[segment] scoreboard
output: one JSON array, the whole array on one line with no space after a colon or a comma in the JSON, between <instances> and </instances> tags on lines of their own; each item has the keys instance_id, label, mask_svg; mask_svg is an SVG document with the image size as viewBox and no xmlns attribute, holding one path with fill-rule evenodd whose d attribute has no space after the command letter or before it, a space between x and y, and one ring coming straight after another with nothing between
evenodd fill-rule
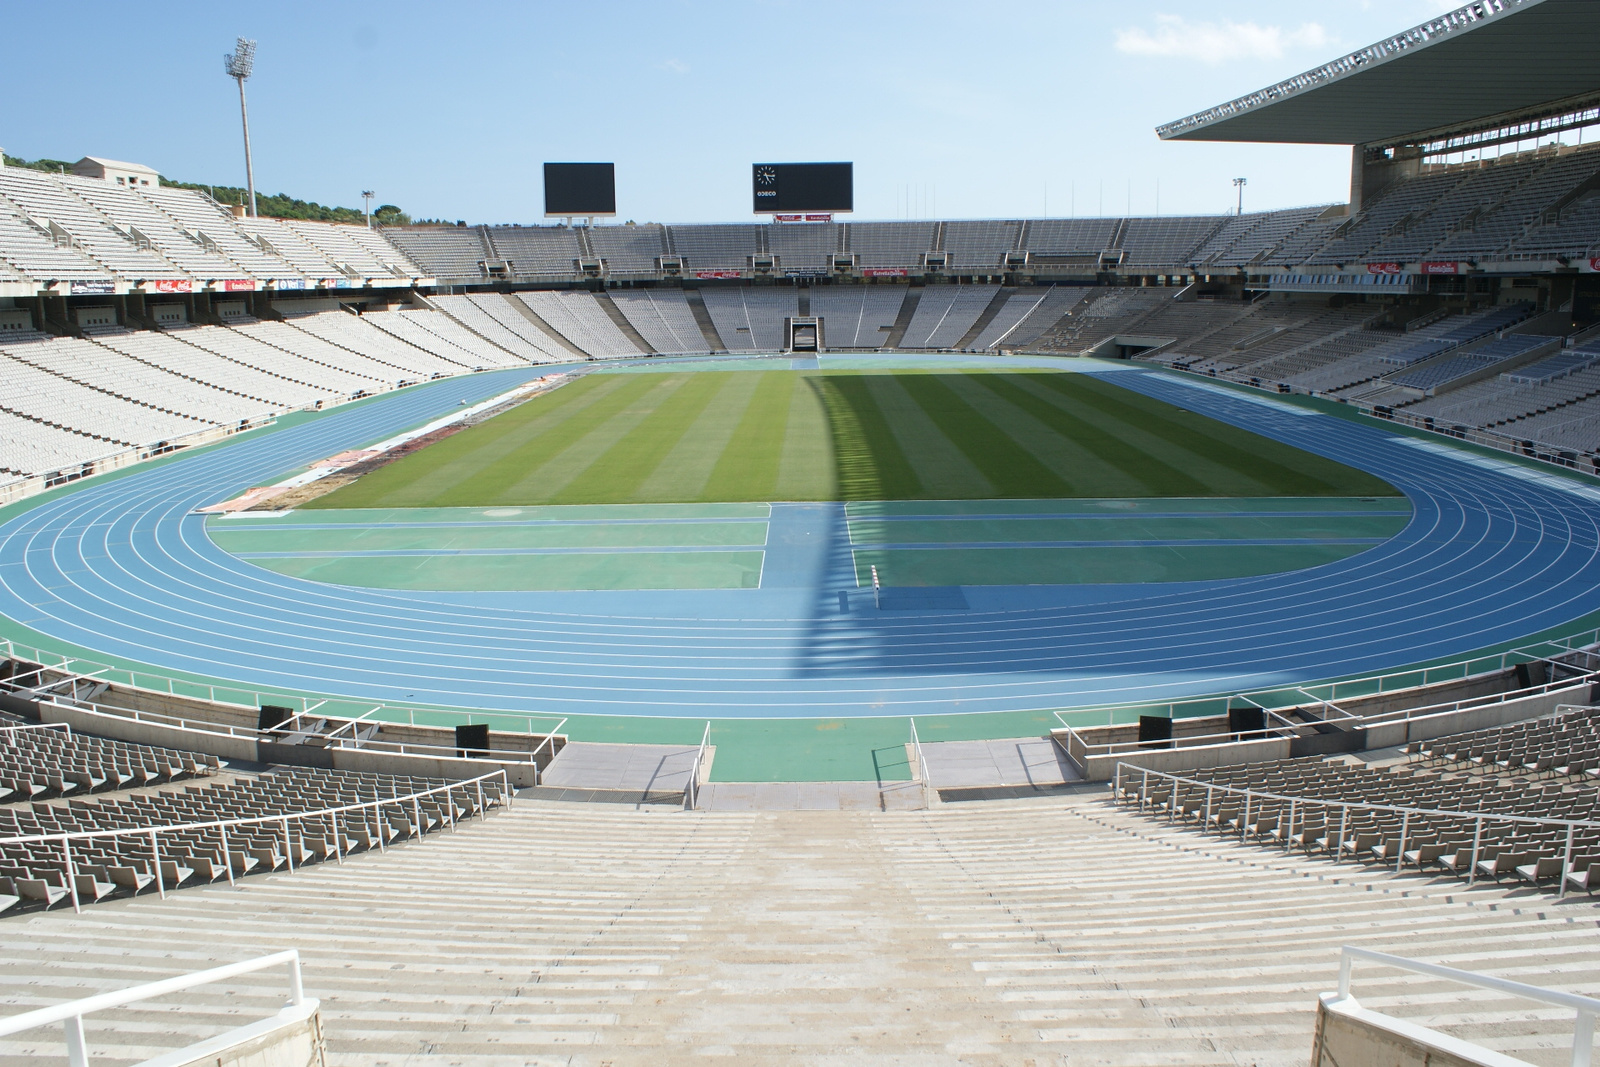
<instances>
[{"instance_id":1,"label":"scoreboard","mask_svg":"<svg viewBox=\"0 0 1600 1067\"><path fill-rule=\"evenodd\" d=\"M753 212L760 214L807 212L849 212L853 210L853 164L849 162L830 162L826 163L759 163L752 166Z\"/></svg>"}]
</instances>

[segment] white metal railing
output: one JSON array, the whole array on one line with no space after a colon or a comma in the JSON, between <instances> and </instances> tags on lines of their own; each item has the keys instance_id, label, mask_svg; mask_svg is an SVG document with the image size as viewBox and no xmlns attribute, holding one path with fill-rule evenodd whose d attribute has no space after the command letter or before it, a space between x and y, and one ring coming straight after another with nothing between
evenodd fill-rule
<instances>
[{"instance_id":1,"label":"white metal railing","mask_svg":"<svg viewBox=\"0 0 1600 1067\"><path fill-rule=\"evenodd\" d=\"M1464 706L1477 699L1493 703L1511 696L1507 694L1356 716L1337 707L1338 702L1420 688L1501 672L1525 663L1552 662L1568 656L1584 656L1583 671L1600 674L1600 629L1590 629L1562 638L1554 638L1496 653L1430 666L1409 668L1337 681L1284 686L1148 704L1114 704L1051 712L1063 728L1114 725L1140 714L1163 715L1174 719L1225 714L1234 701L1245 700L1269 710L1317 704L1370 723L1404 721L1453 709L1452 704ZM1523 695L1537 695L1533 690L1556 691L1576 684L1576 679L1562 679L1519 691Z\"/></svg>"},{"instance_id":2,"label":"white metal railing","mask_svg":"<svg viewBox=\"0 0 1600 1067\"><path fill-rule=\"evenodd\" d=\"M306 1003L298 950L287 950L249 960L34 1010L0 1019L0 1036L6 1036L60 1022L64 1024L69 1067L88 1067L89 1060L82 1018L88 1014L222 981L282 964L288 967L289 1006L300 1007Z\"/></svg>"},{"instance_id":3,"label":"white metal railing","mask_svg":"<svg viewBox=\"0 0 1600 1067\"><path fill-rule=\"evenodd\" d=\"M922 787L924 808L931 808L933 804L932 786L929 777L928 768L916 726L914 717L910 717L910 742L913 748L917 766L917 775Z\"/></svg>"},{"instance_id":4,"label":"white metal railing","mask_svg":"<svg viewBox=\"0 0 1600 1067\"><path fill-rule=\"evenodd\" d=\"M696 810L698 803L698 792L699 778L705 754L708 746L712 723L708 720L705 725L703 736L690 770L689 778L685 785L684 798L684 806L689 810Z\"/></svg>"},{"instance_id":5,"label":"white metal railing","mask_svg":"<svg viewBox=\"0 0 1600 1067\"><path fill-rule=\"evenodd\" d=\"M0 735L4 736L8 744L14 745L13 735L17 732L47 730L60 730L70 737L72 732L69 723L26 723L21 724L0 726Z\"/></svg>"},{"instance_id":6,"label":"white metal railing","mask_svg":"<svg viewBox=\"0 0 1600 1067\"><path fill-rule=\"evenodd\" d=\"M1347 945L1341 947L1337 998L1341 1000L1349 999L1353 964L1360 959L1399 969L1511 995L1575 1011L1570 1067L1590 1067L1595 1019L1600 1012L1600 1000L1582 995L1550 990L1493 976L1480 974Z\"/></svg>"},{"instance_id":7,"label":"white metal railing","mask_svg":"<svg viewBox=\"0 0 1600 1067\"><path fill-rule=\"evenodd\" d=\"M1311 700L1328 715L1324 721L1337 722L1341 730L1360 730L1397 723L1412 723L1438 716L1491 707L1513 701L1589 688L1600 676L1600 670L1521 689L1416 707L1364 714L1352 713L1328 701ZM1265 713L1269 724L1261 730L1231 731L1226 729L1164 741L1170 748L1195 749L1235 743L1240 733L1252 735L1245 740L1290 740L1315 727L1312 723L1290 721L1272 708L1258 705ZM1090 742L1065 722L1060 711L1054 713L1071 740L1086 755L1118 755L1148 751L1147 744L1136 740L1124 741ZM1575 707L1579 705L1558 705L1557 709Z\"/></svg>"},{"instance_id":8,"label":"white metal railing","mask_svg":"<svg viewBox=\"0 0 1600 1067\"><path fill-rule=\"evenodd\" d=\"M165 900L166 888L159 838L161 834L192 833L217 829L220 839L220 852L230 886L235 885L234 864L228 841L228 829L253 826L269 826L281 833L287 871L294 872L296 852L289 824L299 824L302 843L305 838L304 821L327 819L331 825L336 862L344 863L343 835L338 821L342 815L348 826L352 813L373 810L381 821L384 808L397 808L405 815L409 804L414 836L420 840L425 833L421 800L440 794L475 786L477 798L476 811L481 818L486 812L484 782L498 778L501 798L508 808L514 807L514 791L503 768L484 775L407 794L307 811L163 825L16 835L0 839L0 846L56 842L60 848L65 886L75 912L82 912L71 842L120 838L148 838L151 873L160 897ZM453 803L444 805L448 828L454 832L457 820ZM386 841L381 825L375 837L380 851L386 851Z\"/></svg>"},{"instance_id":9,"label":"white metal railing","mask_svg":"<svg viewBox=\"0 0 1600 1067\"><path fill-rule=\"evenodd\" d=\"M1259 814L1262 801L1288 806L1286 820L1280 817L1284 851L1290 851L1298 817L1302 833L1306 828L1305 818L1311 809L1336 809L1339 813L1338 837L1327 835L1335 862L1341 862L1352 813L1382 813L1401 816L1394 871L1401 874L1412 818L1450 819L1472 824L1473 833L1467 885L1475 885L1485 825L1504 823L1514 826L1548 827L1566 831L1557 896L1566 897L1566 878L1572 871L1576 831L1581 827L1600 834L1600 821L1550 818L1483 812L1425 808L1364 801L1338 800L1286 795L1259 789L1225 785L1118 762L1113 782L1114 803L1122 803L1126 796L1123 784L1124 771L1140 773L1138 803L1141 813L1151 795L1150 780L1166 781L1173 786L1166 798L1165 810L1169 823L1178 817L1178 785L1206 790L1201 825L1209 827L1217 796L1243 797L1239 833L1241 842L1248 839L1251 807Z\"/></svg>"}]
</instances>

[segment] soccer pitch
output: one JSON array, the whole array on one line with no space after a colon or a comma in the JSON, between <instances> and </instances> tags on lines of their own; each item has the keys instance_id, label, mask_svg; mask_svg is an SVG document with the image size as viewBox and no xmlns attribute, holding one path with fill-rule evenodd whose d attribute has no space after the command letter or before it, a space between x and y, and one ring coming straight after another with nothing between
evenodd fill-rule
<instances>
[{"instance_id":1,"label":"soccer pitch","mask_svg":"<svg viewBox=\"0 0 1600 1067\"><path fill-rule=\"evenodd\" d=\"M811 371L773 370L592 374L395 462L303 507L326 509L805 501L876 501L1195 497L1370 497L1396 494L1384 481L1350 467L1121 388L1096 375L1042 371Z\"/></svg>"}]
</instances>

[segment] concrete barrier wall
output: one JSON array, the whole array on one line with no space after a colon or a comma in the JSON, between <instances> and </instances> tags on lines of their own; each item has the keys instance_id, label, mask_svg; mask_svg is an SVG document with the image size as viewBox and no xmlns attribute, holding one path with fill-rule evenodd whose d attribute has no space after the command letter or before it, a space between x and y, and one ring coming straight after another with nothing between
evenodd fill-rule
<instances>
[{"instance_id":1,"label":"concrete barrier wall","mask_svg":"<svg viewBox=\"0 0 1600 1067\"><path fill-rule=\"evenodd\" d=\"M237 1029L177 1051L145 1061L140 1067L326 1067L327 1057L317 1000L308 1000L299 1006L288 1006L272 1018Z\"/></svg>"},{"instance_id":2,"label":"concrete barrier wall","mask_svg":"<svg viewBox=\"0 0 1600 1067\"><path fill-rule=\"evenodd\" d=\"M1117 764L1121 763L1174 774L1250 762L1285 759L1290 755L1290 741L1280 738L1267 739L1172 749L1159 749L1117 754L1091 755L1081 764L1086 779L1092 781L1106 781L1114 778Z\"/></svg>"},{"instance_id":3,"label":"concrete barrier wall","mask_svg":"<svg viewBox=\"0 0 1600 1067\"><path fill-rule=\"evenodd\" d=\"M1320 998L1311 1061L1312 1067L1351 1067L1355 1065L1380 1065L1384 1067L1528 1067L1525 1062L1403 1020L1395 1019L1361 1008L1354 998L1325 994Z\"/></svg>"},{"instance_id":4,"label":"concrete barrier wall","mask_svg":"<svg viewBox=\"0 0 1600 1067\"><path fill-rule=\"evenodd\" d=\"M1478 707L1439 713L1389 724L1380 724L1368 728L1368 748L1379 749L1461 733L1501 726L1510 723L1552 714L1560 704L1586 703L1590 686L1585 682L1573 688L1503 701Z\"/></svg>"},{"instance_id":5,"label":"concrete barrier wall","mask_svg":"<svg viewBox=\"0 0 1600 1067\"><path fill-rule=\"evenodd\" d=\"M133 743L211 754L221 759L324 767L350 771L458 779L471 778L503 769L514 787L525 788L537 784L533 763L411 755L384 751L259 743L252 737L237 737L66 706L46 703L39 706L42 721L67 723L73 730Z\"/></svg>"}]
</instances>

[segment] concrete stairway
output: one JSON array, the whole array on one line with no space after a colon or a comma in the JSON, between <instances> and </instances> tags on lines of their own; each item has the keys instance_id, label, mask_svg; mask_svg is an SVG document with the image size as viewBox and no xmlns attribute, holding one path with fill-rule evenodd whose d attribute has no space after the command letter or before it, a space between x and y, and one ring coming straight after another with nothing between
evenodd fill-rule
<instances>
[{"instance_id":1,"label":"concrete stairway","mask_svg":"<svg viewBox=\"0 0 1600 1067\"><path fill-rule=\"evenodd\" d=\"M721 1056L742 1063L1047 1064L1302 1064L1309 1057L1315 993L1334 987L1338 944L1358 944L1586 993L1600 984L1594 905L1423 881L1231 845L1107 806L1098 790L1081 796L944 806L925 812L681 812L531 801L456 832L347 862L205 888L0 921L0 995L5 1014L292 946L305 955L307 994L320 997L332 1063L364 1067L663 1064ZM87 1020L95 1064L126 1063L274 1011L284 998L281 976L267 973L160 1003L174 1008L106 1013ZM1454 1031L1535 1062L1551 1061L1571 1017L1373 970L1358 972L1356 993L1368 1007L1461 1023ZM0 1040L0 1060L17 1065L61 1063L60 1031L54 1029Z\"/></svg>"}]
</instances>

